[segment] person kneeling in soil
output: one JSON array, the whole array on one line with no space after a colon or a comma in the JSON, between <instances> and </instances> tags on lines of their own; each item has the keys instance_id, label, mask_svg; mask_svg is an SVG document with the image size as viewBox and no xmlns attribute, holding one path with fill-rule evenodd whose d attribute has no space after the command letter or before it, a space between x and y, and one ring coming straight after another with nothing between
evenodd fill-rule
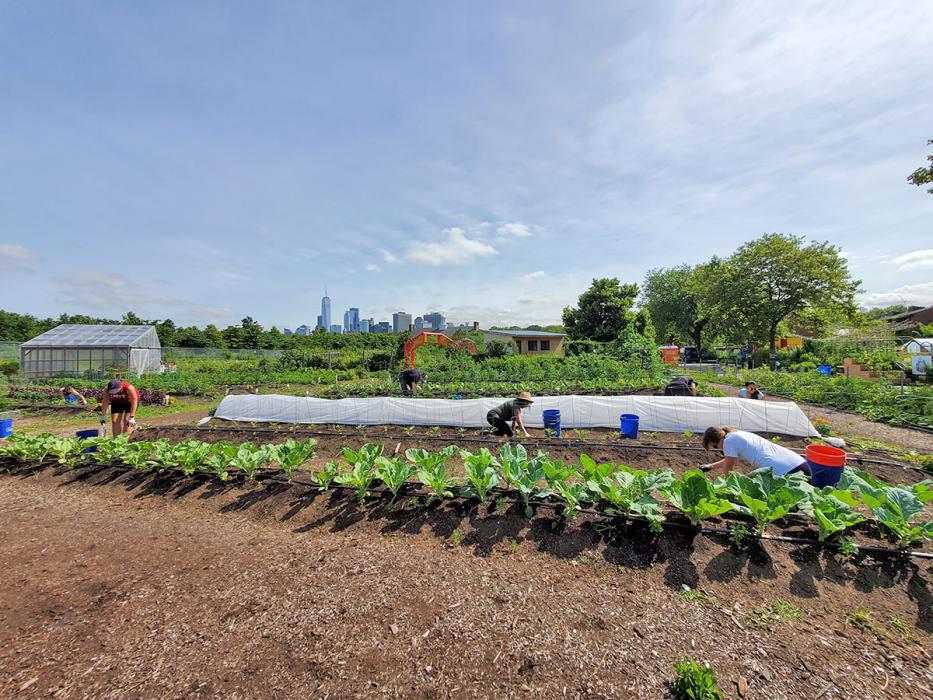
<instances>
[{"instance_id":1,"label":"person kneeling in soil","mask_svg":"<svg viewBox=\"0 0 933 700\"><path fill-rule=\"evenodd\" d=\"M664 396L696 396L697 392L697 381L691 376L684 375L676 377L665 387Z\"/></svg>"},{"instance_id":2,"label":"person kneeling in soil","mask_svg":"<svg viewBox=\"0 0 933 700\"><path fill-rule=\"evenodd\" d=\"M489 431L492 435L513 437L515 429L521 429L525 438L530 437L523 423L522 410L533 404L533 400L529 392L522 392L514 399L506 402L490 410L485 418L491 427Z\"/></svg>"},{"instance_id":3,"label":"person kneeling in soil","mask_svg":"<svg viewBox=\"0 0 933 700\"><path fill-rule=\"evenodd\" d=\"M399 376L402 392L406 395L412 395L417 389L419 384L426 379L426 375L420 370L416 368L410 368L402 371Z\"/></svg>"},{"instance_id":4,"label":"person kneeling in soil","mask_svg":"<svg viewBox=\"0 0 933 700\"><path fill-rule=\"evenodd\" d=\"M810 468L805 458L789 449L771 442L753 433L728 427L712 426L706 429L703 438L703 448L707 450L716 449L722 450L724 457L718 461L702 466L701 469L723 474L733 470L737 460L741 459L755 468L770 468L775 476L783 476L801 471L810 477Z\"/></svg>"},{"instance_id":5,"label":"person kneeling in soil","mask_svg":"<svg viewBox=\"0 0 933 700\"><path fill-rule=\"evenodd\" d=\"M86 398L71 385L68 385L60 390L65 402L71 405L79 404L84 405L88 404Z\"/></svg>"},{"instance_id":6,"label":"person kneeling in soil","mask_svg":"<svg viewBox=\"0 0 933 700\"><path fill-rule=\"evenodd\" d=\"M116 379L111 379L102 395L100 423L104 425L108 408L111 412L112 434L115 437L124 433L129 434L134 430L136 425L135 416L138 406L139 396L137 389L129 383Z\"/></svg>"},{"instance_id":7,"label":"person kneeling in soil","mask_svg":"<svg viewBox=\"0 0 933 700\"><path fill-rule=\"evenodd\" d=\"M750 381L745 383L744 388L740 389L738 394L739 398L760 400L764 398L764 394L758 388L755 382Z\"/></svg>"}]
</instances>

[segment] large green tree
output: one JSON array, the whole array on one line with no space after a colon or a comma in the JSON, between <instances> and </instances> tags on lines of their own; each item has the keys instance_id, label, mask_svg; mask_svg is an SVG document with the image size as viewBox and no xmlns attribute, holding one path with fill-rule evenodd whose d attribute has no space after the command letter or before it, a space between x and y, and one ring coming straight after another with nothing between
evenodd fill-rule
<instances>
[{"instance_id":1,"label":"large green tree","mask_svg":"<svg viewBox=\"0 0 933 700\"><path fill-rule=\"evenodd\" d=\"M780 324L793 315L824 309L855 313L854 296L860 288L860 281L852 279L845 259L838 248L826 242L814 242L805 245L803 237L774 233L765 235L740 247L718 270L709 292L716 305L713 310L731 330L731 337L752 341L767 339L772 352L776 349L776 338Z\"/></svg>"},{"instance_id":2,"label":"large green tree","mask_svg":"<svg viewBox=\"0 0 933 700\"><path fill-rule=\"evenodd\" d=\"M677 267L652 269L647 274L642 290L642 299L656 329L658 341L665 342L672 337L679 340L689 339L699 350L702 346L704 336L717 317L712 311L715 305L710 298L709 289L722 262L714 257L710 262L695 266L683 265Z\"/></svg>"},{"instance_id":3,"label":"large green tree","mask_svg":"<svg viewBox=\"0 0 933 700\"><path fill-rule=\"evenodd\" d=\"M918 168L908 178L908 182L917 186L921 186L929 184L933 184L933 155L929 155L926 159L930 162L930 166ZM926 191L933 195L933 186ZM929 140L927 145L933 145L933 140Z\"/></svg>"},{"instance_id":4,"label":"large green tree","mask_svg":"<svg viewBox=\"0 0 933 700\"><path fill-rule=\"evenodd\" d=\"M594 279L589 289L580 296L576 307L566 307L563 312L563 322L567 335L572 339L586 339L607 342L615 341L621 332L634 321L633 304L639 292L638 284L621 284L617 278Z\"/></svg>"}]
</instances>

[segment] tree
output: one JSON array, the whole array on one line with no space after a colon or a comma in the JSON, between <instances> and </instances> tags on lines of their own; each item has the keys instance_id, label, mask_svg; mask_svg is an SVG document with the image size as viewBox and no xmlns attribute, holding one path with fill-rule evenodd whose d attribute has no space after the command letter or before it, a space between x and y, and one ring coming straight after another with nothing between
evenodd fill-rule
<instances>
[{"instance_id":1,"label":"tree","mask_svg":"<svg viewBox=\"0 0 933 700\"><path fill-rule=\"evenodd\" d=\"M719 269L710 290L710 297L716 304L712 312L718 314L732 331L731 335L749 340L768 340L771 351L775 352L778 327L789 316L819 309L837 309L849 313L855 313L854 296L860 288L860 281L851 278L847 265L838 248L826 242L804 245L804 237L774 233L763 236L740 247Z\"/></svg>"},{"instance_id":2,"label":"tree","mask_svg":"<svg viewBox=\"0 0 933 700\"><path fill-rule=\"evenodd\" d=\"M646 276L642 294L644 305L649 312L657 332L657 340L664 343L672 336L681 340L689 338L699 351L702 346L704 332L715 317L712 313L714 305L709 294L710 284L722 262L714 257L710 262L695 266L684 265L667 269L662 268L650 270Z\"/></svg>"},{"instance_id":3,"label":"tree","mask_svg":"<svg viewBox=\"0 0 933 700\"><path fill-rule=\"evenodd\" d=\"M617 278L594 279L590 288L580 296L577 307L566 307L563 312L563 322L568 336L572 339L588 339L606 342L614 341L619 335L633 320L632 306L638 294L638 284L621 284Z\"/></svg>"},{"instance_id":4,"label":"tree","mask_svg":"<svg viewBox=\"0 0 933 700\"><path fill-rule=\"evenodd\" d=\"M201 348L210 347L206 333L194 326L184 328L179 329L175 335L175 342L178 347L197 348Z\"/></svg>"},{"instance_id":5,"label":"tree","mask_svg":"<svg viewBox=\"0 0 933 700\"><path fill-rule=\"evenodd\" d=\"M927 167L921 167L916 170L907 178L909 183L918 186L929 184L933 184L933 155L929 155L927 158L931 165ZM933 195L933 186L926 191ZM933 145L933 140L929 140L927 145Z\"/></svg>"}]
</instances>

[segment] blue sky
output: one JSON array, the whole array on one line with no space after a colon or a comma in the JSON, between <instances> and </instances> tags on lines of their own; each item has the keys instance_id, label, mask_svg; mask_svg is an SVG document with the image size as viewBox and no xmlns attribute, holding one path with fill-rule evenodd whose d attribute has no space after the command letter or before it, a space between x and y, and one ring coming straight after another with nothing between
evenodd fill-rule
<instances>
[{"instance_id":1,"label":"blue sky","mask_svg":"<svg viewBox=\"0 0 933 700\"><path fill-rule=\"evenodd\" d=\"M126 310L187 323L232 323L249 314L267 326L313 325L325 283L338 321L348 305L379 321L395 310L446 312L450 320L489 323L553 323L596 276L641 282L647 269L727 255L740 244L770 231L794 233L840 245L865 288L864 304L933 303L933 197L905 182L907 174L924 164L933 130L933 4L926 2L725 3L375 2L89 2L0 3L0 307L47 316L64 311L114 316Z\"/></svg>"}]
</instances>

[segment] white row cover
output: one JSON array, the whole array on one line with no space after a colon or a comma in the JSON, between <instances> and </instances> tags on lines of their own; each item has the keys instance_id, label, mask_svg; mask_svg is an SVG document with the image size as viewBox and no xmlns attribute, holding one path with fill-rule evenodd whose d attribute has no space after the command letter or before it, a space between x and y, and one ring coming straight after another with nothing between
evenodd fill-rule
<instances>
[{"instance_id":1,"label":"white row cover","mask_svg":"<svg viewBox=\"0 0 933 700\"><path fill-rule=\"evenodd\" d=\"M728 426L754 432L769 432L797 436L816 436L820 435L796 403L733 398L630 396L574 396L539 397L524 413L524 421L527 427L543 427L542 411L549 409L561 410L561 428L620 428L620 414L638 414L640 430L667 432L702 431L711 426ZM378 397L374 398L351 398L334 400L276 395L230 395L221 400L215 418L237 421L316 424L376 425L381 424L475 427L487 426L486 412L508 399L492 398L461 400Z\"/></svg>"}]
</instances>

